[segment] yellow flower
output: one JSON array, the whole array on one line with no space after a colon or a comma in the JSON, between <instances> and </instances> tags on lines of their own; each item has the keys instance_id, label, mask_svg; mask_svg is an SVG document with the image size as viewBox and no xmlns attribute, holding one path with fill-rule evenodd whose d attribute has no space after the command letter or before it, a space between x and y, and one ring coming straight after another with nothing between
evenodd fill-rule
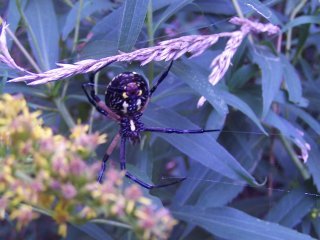
<instances>
[{"instance_id":1,"label":"yellow flower","mask_svg":"<svg viewBox=\"0 0 320 240\"><path fill-rule=\"evenodd\" d=\"M65 223L61 224L59 224L58 233L60 236L65 237L66 237L67 233L67 224Z\"/></svg>"},{"instance_id":2,"label":"yellow flower","mask_svg":"<svg viewBox=\"0 0 320 240\"><path fill-rule=\"evenodd\" d=\"M131 200L130 200L127 202L126 211L128 214L131 214L135 206L135 202Z\"/></svg>"},{"instance_id":3,"label":"yellow flower","mask_svg":"<svg viewBox=\"0 0 320 240\"><path fill-rule=\"evenodd\" d=\"M96 218L97 217L97 213L91 208L87 206L83 208L79 214L80 216L85 218L88 219Z\"/></svg>"},{"instance_id":4,"label":"yellow flower","mask_svg":"<svg viewBox=\"0 0 320 240\"><path fill-rule=\"evenodd\" d=\"M72 132L70 136L71 139L76 139L82 136L82 135L87 133L89 129L89 126L87 125L79 125L75 126L72 130Z\"/></svg>"}]
</instances>

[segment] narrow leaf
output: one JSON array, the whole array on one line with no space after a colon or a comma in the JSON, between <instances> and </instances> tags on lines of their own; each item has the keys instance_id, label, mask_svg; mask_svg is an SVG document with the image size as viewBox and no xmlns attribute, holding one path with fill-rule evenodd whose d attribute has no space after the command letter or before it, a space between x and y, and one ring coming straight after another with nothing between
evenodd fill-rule
<instances>
[{"instance_id":1,"label":"narrow leaf","mask_svg":"<svg viewBox=\"0 0 320 240\"><path fill-rule=\"evenodd\" d=\"M91 15L94 12L107 10L112 8L112 6L111 2L103 0L96 0L94 1L90 0L85 0L82 7L81 11L81 15L80 19L86 18L86 17ZM74 4L67 17L62 30L62 38L65 40L74 28L76 24L78 11L79 11L79 5L80 7L79 1Z\"/></svg>"},{"instance_id":2,"label":"narrow leaf","mask_svg":"<svg viewBox=\"0 0 320 240\"><path fill-rule=\"evenodd\" d=\"M113 239L112 237L107 234L104 230L95 224L91 223L87 223L82 225L76 225L74 224L72 225L88 235L89 236L93 239L96 240L109 240Z\"/></svg>"},{"instance_id":3,"label":"narrow leaf","mask_svg":"<svg viewBox=\"0 0 320 240\"><path fill-rule=\"evenodd\" d=\"M292 113L300 118L306 123L319 135L320 135L320 125L317 119L313 118L312 115L311 115L303 109L297 107L292 105L286 104L286 108L288 108Z\"/></svg>"},{"instance_id":4,"label":"narrow leaf","mask_svg":"<svg viewBox=\"0 0 320 240\"><path fill-rule=\"evenodd\" d=\"M319 24L320 22L320 16L301 16L294 19L285 25L281 30L282 34L283 33L287 31L291 28L293 28L300 25L305 24Z\"/></svg>"},{"instance_id":5,"label":"narrow leaf","mask_svg":"<svg viewBox=\"0 0 320 240\"><path fill-rule=\"evenodd\" d=\"M274 56L270 55L270 53L258 48L250 48L250 54L252 58L253 62L257 63L257 64L261 70L261 74L263 102L263 111L262 116L265 117L268 112L273 101L280 87L281 82L282 78L282 65L279 57Z\"/></svg>"},{"instance_id":6,"label":"narrow leaf","mask_svg":"<svg viewBox=\"0 0 320 240\"><path fill-rule=\"evenodd\" d=\"M127 52L131 51L133 47L136 42L139 35L143 26L145 18L148 8L149 0L126 0L124 6L124 10L122 19L121 23L121 27L118 45L118 49L122 51Z\"/></svg>"},{"instance_id":7,"label":"narrow leaf","mask_svg":"<svg viewBox=\"0 0 320 240\"><path fill-rule=\"evenodd\" d=\"M30 0L26 8L25 13L27 21L28 28L28 35L30 44L33 52L39 65L40 65L42 70L48 70L55 67L55 63L58 61L59 51L59 39L57 19L52 1L53 0L42 1L34 0Z\"/></svg>"},{"instance_id":8,"label":"narrow leaf","mask_svg":"<svg viewBox=\"0 0 320 240\"><path fill-rule=\"evenodd\" d=\"M289 100L293 102L298 104L302 99L302 90L301 81L295 69L284 55L281 55L280 58L283 65L283 76L288 90Z\"/></svg>"},{"instance_id":9,"label":"narrow leaf","mask_svg":"<svg viewBox=\"0 0 320 240\"><path fill-rule=\"evenodd\" d=\"M245 213L235 209L226 207L205 209L198 207L184 206L173 209L172 212L174 216L183 221L195 224L205 229L216 236L226 239L249 240L277 240L284 239L307 240L314 239L309 236L279 225L275 223L267 222L251 216Z\"/></svg>"},{"instance_id":10,"label":"narrow leaf","mask_svg":"<svg viewBox=\"0 0 320 240\"><path fill-rule=\"evenodd\" d=\"M229 105L241 111L255 123L263 133L267 134L265 130L261 124L258 118L253 111L246 103L236 96L226 91L219 91L219 92L228 105Z\"/></svg>"},{"instance_id":11,"label":"narrow leaf","mask_svg":"<svg viewBox=\"0 0 320 240\"><path fill-rule=\"evenodd\" d=\"M222 116L226 115L228 113L228 109L227 105L221 96L217 92L213 86L208 82L208 75L204 74L201 70L197 70L196 66L191 66L184 62L175 62L172 67L172 71L184 81L193 89L199 93L199 94L204 96L211 105L216 109L218 113Z\"/></svg>"},{"instance_id":12,"label":"narrow leaf","mask_svg":"<svg viewBox=\"0 0 320 240\"><path fill-rule=\"evenodd\" d=\"M9 1L9 4L7 12L8 14L6 18L6 20L9 25L10 30L13 32L15 32L18 27L19 22L21 18L21 17L16 4L16 1ZM20 5L23 10L27 2L26 0L20 0ZM7 42L8 48L9 50L12 44L12 38L7 38Z\"/></svg>"},{"instance_id":13,"label":"narrow leaf","mask_svg":"<svg viewBox=\"0 0 320 240\"><path fill-rule=\"evenodd\" d=\"M154 32L158 29L161 24L169 18L180 10L180 9L189 4L194 1L192 0L174 0L176 1L172 1L172 2L162 14L158 21L154 24Z\"/></svg>"},{"instance_id":14,"label":"narrow leaf","mask_svg":"<svg viewBox=\"0 0 320 240\"><path fill-rule=\"evenodd\" d=\"M196 160L200 163L225 176L232 179L245 181L251 184L258 184L254 178L227 152L221 145L217 143L214 137L210 133L202 134L195 134L191 135L187 134L173 134L157 133L157 135L165 140L187 155L191 158ZM154 106L155 105L149 105L143 118L146 126L163 127L161 128L170 127L184 129L199 129L200 127L194 124L186 118L179 115L173 111Z\"/></svg>"},{"instance_id":15,"label":"narrow leaf","mask_svg":"<svg viewBox=\"0 0 320 240\"><path fill-rule=\"evenodd\" d=\"M320 157L320 151L318 143L317 143L311 138L307 135L306 135L309 145L310 143L311 148L310 155L309 153L309 158L306 164L308 167L310 173L311 173L313 180L314 183L319 193L320 191L320 160L319 155Z\"/></svg>"},{"instance_id":16,"label":"narrow leaf","mask_svg":"<svg viewBox=\"0 0 320 240\"><path fill-rule=\"evenodd\" d=\"M315 203L315 199L311 196L305 195L303 189L298 189L290 192L286 195L275 205L272 208L266 216L266 220L279 223L283 225L291 228L296 226L306 214L308 214Z\"/></svg>"},{"instance_id":17,"label":"narrow leaf","mask_svg":"<svg viewBox=\"0 0 320 240\"><path fill-rule=\"evenodd\" d=\"M263 17L268 21L275 25L282 25L282 23L279 19L276 14L273 14L273 10L269 7L267 3L264 3L258 0L239 0L239 2L244 11L244 12L251 13L247 15L251 15L254 13Z\"/></svg>"}]
</instances>

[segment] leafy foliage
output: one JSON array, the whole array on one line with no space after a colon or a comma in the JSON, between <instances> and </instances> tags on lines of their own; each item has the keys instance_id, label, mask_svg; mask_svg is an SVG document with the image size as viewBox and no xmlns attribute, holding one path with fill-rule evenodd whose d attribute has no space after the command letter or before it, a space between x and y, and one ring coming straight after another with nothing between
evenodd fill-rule
<instances>
[{"instance_id":1,"label":"leafy foliage","mask_svg":"<svg viewBox=\"0 0 320 240\"><path fill-rule=\"evenodd\" d=\"M242 15L277 25L281 28L282 38L251 34L239 47L226 74L217 85L213 86L208 82L211 60L222 52L226 43L223 39L201 55L191 59L185 56L175 61L173 69L166 80L160 86L143 117L143 122L149 126L222 129L220 133L192 136L156 134L145 135L140 146L129 147L128 162L130 171L147 181L159 182L163 178L188 177L181 185L144 193L160 205L165 204L179 221L172 234L170 239L320 239L320 192L319 133L319 47L319 1L274 1L263 3L257 0L213 1L206 0L116 1L57 1L17 0L18 6L11 0L2 9L11 30L18 39L13 41L9 40L10 51L17 64L33 72L45 71L54 68L55 62L73 63L81 59L100 58L115 55L119 50L128 52L155 44L160 41L186 35L236 31L236 28L227 21L233 16ZM14 93L21 92L25 95L30 108L41 109L45 124L61 134L69 133L77 120L89 124L89 131L98 131L112 136L116 130L116 124L107 120L92 110L81 89L81 84L87 80L86 76L79 75L71 79L33 87L15 83L5 84L8 78L16 77L19 73L11 70L6 65L0 65L3 87L3 92ZM120 225L113 225L108 222L107 226L94 223L69 228L68 239L76 239L83 231L88 235L81 239L132 239L131 230L123 231ZM115 74L125 71L136 71L146 76L151 82L167 65L152 62L143 68L134 63L128 64L114 64L102 71L97 82L101 96L106 85ZM34 239L31 227L54 228L53 223L42 225L40 221L35 221L24 233L23 239ZM197 102L202 95L208 100L201 108L197 109ZM101 146L97 151L98 159L102 158L106 146ZM4 222L8 228L5 236L10 236L10 219ZM118 159L116 151L111 158ZM19 42L25 50L23 54Z\"/></svg>"}]
</instances>

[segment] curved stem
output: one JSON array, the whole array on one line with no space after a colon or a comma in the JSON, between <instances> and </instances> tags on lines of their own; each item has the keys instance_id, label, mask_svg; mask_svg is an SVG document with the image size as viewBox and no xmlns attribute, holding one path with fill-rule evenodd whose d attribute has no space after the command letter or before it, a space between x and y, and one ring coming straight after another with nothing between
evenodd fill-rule
<instances>
[{"instance_id":1,"label":"curved stem","mask_svg":"<svg viewBox=\"0 0 320 240\"><path fill-rule=\"evenodd\" d=\"M41 71L41 70L30 54L28 52L21 43L16 37L13 33L9 28L7 28L7 32L8 34L12 39L19 49L36 71L36 72L40 73Z\"/></svg>"},{"instance_id":2,"label":"curved stem","mask_svg":"<svg viewBox=\"0 0 320 240\"><path fill-rule=\"evenodd\" d=\"M237 14L240 18L244 18L244 15L237 0L232 0L232 2Z\"/></svg>"},{"instance_id":3,"label":"curved stem","mask_svg":"<svg viewBox=\"0 0 320 240\"><path fill-rule=\"evenodd\" d=\"M78 41L79 35L79 31L81 16L81 14L83 6L83 0L79 0L79 4L76 18L76 22L74 35L73 42L72 52L75 52Z\"/></svg>"},{"instance_id":4,"label":"curved stem","mask_svg":"<svg viewBox=\"0 0 320 240\"><path fill-rule=\"evenodd\" d=\"M70 129L74 127L75 125L75 123L72 118L64 103L61 98L55 98L54 101L60 114Z\"/></svg>"},{"instance_id":5,"label":"curved stem","mask_svg":"<svg viewBox=\"0 0 320 240\"><path fill-rule=\"evenodd\" d=\"M232 0L232 2L237 14L240 18L244 18L244 15L238 2L238 0ZM253 39L251 35L249 34L248 33L248 38L251 44L252 42L253 44Z\"/></svg>"},{"instance_id":6,"label":"curved stem","mask_svg":"<svg viewBox=\"0 0 320 240\"><path fill-rule=\"evenodd\" d=\"M294 19L299 12L304 6L306 4L307 0L302 0L293 10L290 16L290 21ZM292 40L292 29L291 27L288 31L287 35L286 48L286 56L288 57L290 56L290 52Z\"/></svg>"},{"instance_id":7,"label":"curved stem","mask_svg":"<svg viewBox=\"0 0 320 240\"><path fill-rule=\"evenodd\" d=\"M27 20L26 16L25 16L23 11L21 7L20 0L16 0L16 2L17 8L22 19L26 27L27 28L31 38L34 44L34 46L38 54L40 59L41 59L41 65L46 69L44 70L48 70L42 57L42 55L38 42L34 33Z\"/></svg>"},{"instance_id":8,"label":"curved stem","mask_svg":"<svg viewBox=\"0 0 320 240\"><path fill-rule=\"evenodd\" d=\"M304 180L306 180L310 178L310 174L306 168L304 166L300 160L297 156L292 146L284 137L285 136L280 135L280 138L283 144L291 158L291 159L298 169L302 176Z\"/></svg>"},{"instance_id":9,"label":"curved stem","mask_svg":"<svg viewBox=\"0 0 320 240\"><path fill-rule=\"evenodd\" d=\"M105 224L118 227L122 227L123 228L132 230L132 227L129 225L119 222L111 220L99 219L94 219L89 222L98 223Z\"/></svg>"},{"instance_id":10,"label":"curved stem","mask_svg":"<svg viewBox=\"0 0 320 240\"><path fill-rule=\"evenodd\" d=\"M154 40L153 23L153 16L152 1L149 1L148 9L147 14L147 29L149 41L148 43L149 47L155 46L154 45ZM149 83L150 84L154 77L154 65L152 61L149 65L148 75Z\"/></svg>"},{"instance_id":11,"label":"curved stem","mask_svg":"<svg viewBox=\"0 0 320 240\"><path fill-rule=\"evenodd\" d=\"M89 119L88 123L89 125L89 131L87 132L92 133L93 123L94 115L96 111L96 108L93 106L92 106ZM98 91L98 81L100 72L99 74L99 72L95 74L94 81L94 91L97 95Z\"/></svg>"}]
</instances>

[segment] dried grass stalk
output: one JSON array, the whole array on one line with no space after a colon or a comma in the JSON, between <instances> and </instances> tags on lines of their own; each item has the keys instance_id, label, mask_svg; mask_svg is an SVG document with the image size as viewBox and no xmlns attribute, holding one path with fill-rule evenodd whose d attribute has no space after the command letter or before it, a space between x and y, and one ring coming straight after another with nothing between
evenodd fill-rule
<instances>
[{"instance_id":1,"label":"dried grass stalk","mask_svg":"<svg viewBox=\"0 0 320 240\"><path fill-rule=\"evenodd\" d=\"M241 26L240 31L229 32L225 32L209 35L195 35L185 36L161 42L156 46L152 47L139 49L129 53L121 53L117 55L95 60L91 59L76 62L73 64L57 64L59 68L50 70L43 73L36 74L28 72L20 67L16 65L8 53L5 40L5 31L6 27L3 27L1 33L1 49L0 60L4 62L11 67L20 70L26 75L10 80L10 82L18 82L25 81L30 85L42 84L73 76L77 74L84 74L97 71L103 67L113 62L128 62L137 61L144 65L152 61L168 61L177 59L186 53L190 53L194 57L200 55L208 48L217 42L220 37L228 37L229 39L223 52L214 59L211 64L212 71L209 77L209 81L213 86L222 78L229 67L233 56L247 34L251 32L256 33L265 32L269 34L275 34L279 32L279 28L271 24L263 24L240 18L234 17L229 22ZM203 97L200 103L204 103L205 99Z\"/></svg>"}]
</instances>

